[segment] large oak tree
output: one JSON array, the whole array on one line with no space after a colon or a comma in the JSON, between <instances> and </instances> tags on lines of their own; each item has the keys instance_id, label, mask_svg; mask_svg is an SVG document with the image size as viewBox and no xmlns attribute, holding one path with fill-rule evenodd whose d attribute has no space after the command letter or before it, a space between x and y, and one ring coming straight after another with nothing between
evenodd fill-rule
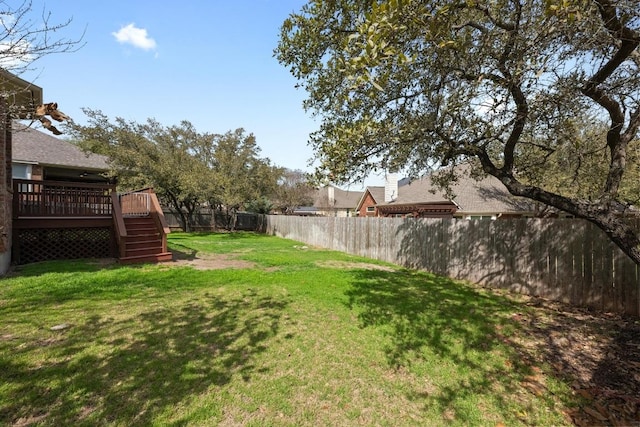
<instances>
[{"instance_id":1,"label":"large oak tree","mask_svg":"<svg viewBox=\"0 0 640 427\"><path fill-rule=\"evenodd\" d=\"M621 192L629 167L629 153L638 151L638 129L640 125L640 4L634 0L312 0L283 23L276 55L309 93L304 105L321 117L321 128L310 137L319 163L318 173L335 181L356 180L375 170L406 168L417 175L434 168L468 162L475 166L477 172L495 175L513 195L530 198L595 223L631 258L640 265L640 236L624 217L639 212ZM592 152L599 152L604 169L597 174L583 171L575 177L600 178L598 183L589 182L589 199L580 192L563 192L539 179L542 171L548 175L561 168L563 156L582 155L585 137ZM605 132L584 133L580 123L604 124ZM573 159L572 166L586 167Z\"/></svg>"},{"instance_id":2,"label":"large oak tree","mask_svg":"<svg viewBox=\"0 0 640 427\"><path fill-rule=\"evenodd\" d=\"M164 205L168 207L177 215L182 227L186 231L190 231L194 223L194 215L209 194L212 171L202 159L195 155L193 148L208 144L211 139L209 135L198 133L190 122L184 121L177 125L166 127L152 119L139 123L118 117L112 120L98 110L83 109L89 120L87 125L71 124L70 131L80 147L88 151L108 156L111 169L110 174L117 177L119 191L137 190L152 186Z\"/></svg>"},{"instance_id":3,"label":"large oak tree","mask_svg":"<svg viewBox=\"0 0 640 427\"><path fill-rule=\"evenodd\" d=\"M213 190L211 194L215 197L210 203L224 208L229 219L228 226L231 230L235 227L237 211L250 205L254 207L261 201L266 201L272 199L276 191L277 183L282 173L282 168L274 166L268 158L259 157L261 150L254 135L246 133L244 129L240 128L221 135L213 135L211 158L211 168L213 172L212 182Z\"/></svg>"},{"instance_id":4,"label":"large oak tree","mask_svg":"<svg viewBox=\"0 0 640 427\"><path fill-rule=\"evenodd\" d=\"M112 175L117 176L119 190L134 190L152 186L165 206L169 207L178 217L184 231L190 231L195 224L195 215L201 207L225 208L233 217L237 209L254 200L273 195L280 172L279 168L272 166L269 159L259 157L260 149L253 134L247 135L242 128L222 134L199 133L189 121L183 120L179 125L165 126L152 119L139 123L118 117L112 120L98 110L83 109L89 120L86 125L72 124L69 129L79 146L88 151L104 155L109 158Z\"/></svg>"}]
</instances>

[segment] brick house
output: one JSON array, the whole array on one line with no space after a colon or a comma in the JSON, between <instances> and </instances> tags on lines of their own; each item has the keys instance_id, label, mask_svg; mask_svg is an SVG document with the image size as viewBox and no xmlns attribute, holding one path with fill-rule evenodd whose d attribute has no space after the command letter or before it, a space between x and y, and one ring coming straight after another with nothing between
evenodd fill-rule
<instances>
[{"instance_id":1,"label":"brick house","mask_svg":"<svg viewBox=\"0 0 640 427\"><path fill-rule=\"evenodd\" d=\"M152 189L145 189L122 194L116 194L115 178L108 178L109 164L108 157L82 151L79 147L65 140L14 122L12 136L13 202L11 263L22 264L50 259L92 258L117 257L122 263L167 261L172 258L166 247L166 235L169 231L157 199Z\"/></svg>"},{"instance_id":2,"label":"brick house","mask_svg":"<svg viewBox=\"0 0 640 427\"><path fill-rule=\"evenodd\" d=\"M14 179L45 180L92 183L106 183L110 181L106 174L109 170L108 157L92 153L86 153L72 143L14 121L12 127L13 132L12 139L12 175Z\"/></svg>"},{"instance_id":3,"label":"brick house","mask_svg":"<svg viewBox=\"0 0 640 427\"><path fill-rule=\"evenodd\" d=\"M12 118L22 118L35 106L43 103L42 88L28 82L4 70L0 70L0 275L5 274L9 267L11 259L12 231L12 201L13 197L12 186Z\"/></svg>"},{"instance_id":4,"label":"brick house","mask_svg":"<svg viewBox=\"0 0 640 427\"><path fill-rule=\"evenodd\" d=\"M487 176L477 181L469 176L465 170L461 170L458 181L452 185L453 197L449 197L434 184L430 175L413 180L405 179L398 181L396 174L388 174L385 187L367 187L357 207L359 216L391 217L446 218L475 219L499 219L518 217L528 217L537 215L535 204L528 200L511 195L498 179L491 176ZM466 168L463 164L458 168Z\"/></svg>"},{"instance_id":5,"label":"brick house","mask_svg":"<svg viewBox=\"0 0 640 427\"><path fill-rule=\"evenodd\" d=\"M373 217L378 216L376 208L377 202L385 200L385 187L381 186L367 186L360 200L357 205L357 216L362 217Z\"/></svg>"}]
</instances>

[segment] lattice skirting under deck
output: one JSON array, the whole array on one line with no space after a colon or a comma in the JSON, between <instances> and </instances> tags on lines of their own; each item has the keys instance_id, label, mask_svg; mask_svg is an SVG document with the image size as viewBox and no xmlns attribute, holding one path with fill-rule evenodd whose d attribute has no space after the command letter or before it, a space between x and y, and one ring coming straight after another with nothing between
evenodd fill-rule
<instances>
[{"instance_id":1,"label":"lattice skirting under deck","mask_svg":"<svg viewBox=\"0 0 640 427\"><path fill-rule=\"evenodd\" d=\"M18 236L14 236L13 259L13 264L24 264L48 260L63 259L98 258L106 258L115 256L114 250L115 246L112 229L108 227L100 227L98 228L74 228L52 229L33 229L13 230Z\"/></svg>"}]
</instances>

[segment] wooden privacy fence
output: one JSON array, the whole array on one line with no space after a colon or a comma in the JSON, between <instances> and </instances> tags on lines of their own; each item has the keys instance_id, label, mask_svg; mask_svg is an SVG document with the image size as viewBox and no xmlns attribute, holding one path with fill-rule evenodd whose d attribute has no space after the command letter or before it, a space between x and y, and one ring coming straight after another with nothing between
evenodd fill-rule
<instances>
[{"instance_id":1,"label":"wooden privacy fence","mask_svg":"<svg viewBox=\"0 0 640 427\"><path fill-rule=\"evenodd\" d=\"M638 266L616 247L599 228L586 221L574 219L515 219L491 221L487 220L371 218L300 217L271 215L266 218L266 233L303 242L312 245L336 250L482 284L598 310L640 316L640 272ZM633 220L638 227L639 220Z\"/></svg>"},{"instance_id":2,"label":"wooden privacy fence","mask_svg":"<svg viewBox=\"0 0 640 427\"><path fill-rule=\"evenodd\" d=\"M231 217L221 212L210 210L203 210L193 215L192 231L213 231L225 229L230 226ZM263 215L251 213L240 212L236 214L236 221L234 229L238 230L255 231L261 231ZM165 210L164 215L170 228L174 230L182 230L178 216L175 212L169 210Z\"/></svg>"}]
</instances>

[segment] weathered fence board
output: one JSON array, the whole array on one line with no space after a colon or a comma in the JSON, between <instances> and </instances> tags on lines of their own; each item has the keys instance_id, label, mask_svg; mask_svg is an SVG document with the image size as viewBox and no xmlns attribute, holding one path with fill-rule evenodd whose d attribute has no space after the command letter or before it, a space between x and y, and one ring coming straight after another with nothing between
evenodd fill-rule
<instances>
[{"instance_id":1,"label":"weathered fence board","mask_svg":"<svg viewBox=\"0 0 640 427\"><path fill-rule=\"evenodd\" d=\"M223 230L230 227L233 220L231 216L219 211L203 210L194 215L191 227L193 231L210 231ZM261 221L264 215L240 212L236 214L234 229L239 230L245 230L258 231L261 227ZM183 230L177 214L169 210L162 211L169 228L175 230Z\"/></svg>"},{"instance_id":2,"label":"weathered fence board","mask_svg":"<svg viewBox=\"0 0 640 427\"><path fill-rule=\"evenodd\" d=\"M640 315L640 273L637 265L615 246L600 229L588 222L575 219L515 219L491 221L470 221L450 219L352 218L319 217L266 216L266 232L312 245L341 251L482 284L604 311Z\"/></svg>"}]
</instances>

